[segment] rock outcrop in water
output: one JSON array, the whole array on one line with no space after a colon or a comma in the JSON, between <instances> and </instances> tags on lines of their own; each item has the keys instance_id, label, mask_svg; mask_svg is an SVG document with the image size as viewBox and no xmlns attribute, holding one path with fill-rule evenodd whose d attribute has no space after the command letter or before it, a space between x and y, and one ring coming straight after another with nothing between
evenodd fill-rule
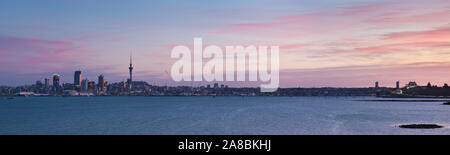
<instances>
[{"instance_id":1,"label":"rock outcrop in water","mask_svg":"<svg viewBox=\"0 0 450 155\"><path fill-rule=\"evenodd\" d=\"M407 124L405 125L401 125L398 127L403 128L418 129L429 129L442 128L443 126L435 124Z\"/></svg>"}]
</instances>

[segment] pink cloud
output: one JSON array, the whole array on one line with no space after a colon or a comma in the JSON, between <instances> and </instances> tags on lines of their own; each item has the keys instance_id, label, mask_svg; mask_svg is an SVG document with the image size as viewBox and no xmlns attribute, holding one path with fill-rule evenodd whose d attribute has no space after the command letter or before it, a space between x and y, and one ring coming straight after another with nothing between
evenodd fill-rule
<instances>
[{"instance_id":1,"label":"pink cloud","mask_svg":"<svg viewBox=\"0 0 450 155\"><path fill-rule=\"evenodd\" d=\"M450 47L450 41L446 42L425 41L421 42L409 42L399 43L385 44L373 46L362 47L354 48L350 50L337 50L332 52L335 53L379 53L398 52L413 52L415 48L423 48L430 49L437 48L439 49L443 47Z\"/></svg>"},{"instance_id":2,"label":"pink cloud","mask_svg":"<svg viewBox=\"0 0 450 155\"><path fill-rule=\"evenodd\" d=\"M5 36L0 35L0 47L4 50L6 49L11 51L13 50L34 49L41 49L53 47L59 48L64 47L70 46L72 43L69 41L62 40L58 41L46 40L42 38L38 37L21 38L17 37Z\"/></svg>"},{"instance_id":3,"label":"pink cloud","mask_svg":"<svg viewBox=\"0 0 450 155\"><path fill-rule=\"evenodd\" d=\"M70 60L70 57L66 55L49 55L51 56L36 57L28 59L23 62L23 65L27 65L25 66L32 65L37 65L42 64L47 62L51 62L66 61Z\"/></svg>"},{"instance_id":4,"label":"pink cloud","mask_svg":"<svg viewBox=\"0 0 450 155\"><path fill-rule=\"evenodd\" d=\"M345 11L339 10L335 10L324 12L318 12L299 14L295 15L283 16L276 18L272 19L268 22L259 22L249 23L231 24L219 29L212 32L214 34L248 34L255 35L278 36L285 36L290 34L288 33L295 33L290 36L298 36L303 33L298 31L311 32L321 32L321 30L328 30L331 28L328 26L333 26L335 29L337 25L323 25L331 21L329 20L338 16L348 16L344 13L354 14L350 12L354 12L356 8L345 8L350 10ZM272 34L274 33L283 33L281 34ZM325 26L328 28L323 28Z\"/></svg>"},{"instance_id":5,"label":"pink cloud","mask_svg":"<svg viewBox=\"0 0 450 155\"><path fill-rule=\"evenodd\" d=\"M414 12L413 8L409 10L404 9L404 10L389 14L384 14L374 19L369 19L368 21L372 23L379 24L388 24L392 25L399 24L416 23L437 22L448 22L450 19L450 17L447 15L450 14L450 9L440 10L435 11L437 12L429 12L421 14L411 15L404 15L404 12Z\"/></svg>"},{"instance_id":6,"label":"pink cloud","mask_svg":"<svg viewBox=\"0 0 450 155\"><path fill-rule=\"evenodd\" d=\"M343 11L339 11L335 13L339 16L355 16L365 14L369 14L374 12L378 12L378 11L392 8L394 5L399 4L399 1L387 1L383 2L379 2L362 4L349 6L343 7Z\"/></svg>"},{"instance_id":7,"label":"pink cloud","mask_svg":"<svg viewBox=\"0 0 450 155\"><path fill-rule=\"evenodd\" d=\"M293 50L302 48L311 45L307 43L290 43L292 44L288 44L280 45L280 48L283 50Z\"/></svg>"},{"instance_id":8,"label":"pink cloud","mask_svg":"<svg viewBox=\"0 0 450 155\"><path fill-rule=\"evenodd\" d=\"M358 47L351 50L340 50L336 52L343 53L369 53L392 52L412 52L418 48L427 49L429 50L446 48L450 47L450 27L441 27L443 28L438 28L430 30L422 31L415 31L399 32L389 33L381 36L381 40L382 40L381 44L375 45L366 45L366 47Z\"/></svg>"},{"instance_id":9,"label":"pink cloud","mask_svg":"<svg viewBox=\"0 0 450 155\"><path fill-rule=\"evenodd\" d=\"M272 19L268 19L268 22L254 22L231 24L213 31L210 33L217 34L233 34L282 39L291 38L299 38L309 36L314 36L326 34L331 36L331 32L348 31L346 32L359 31L374 26L384 26L395 24L395 25L406 24L415 24L419 22L430 24L437 23L448 22L450 18L448 15L450 10L441 6L450 6L450 2L443 2L438 5L428 1L389 1L387 2L378 2L351 4L348 6L324 11L285 16ZM427 10L423 8L434 8L439 9L439 5L441 10ZM433 1L442 2L438 0Z\"/></svg>"},{"instance_id":10,"label":"pink cloud","mask_svg":"<svg viewBox=\"0 0 450 155\"><path fill-rule=\"evenodd\" d=\"M161 46L163 47L162 48L166 51L171 51L174 47L179 46L185 46L189 47L193 45L181 44L165 44Z\"/></svg>"},{"instance_id":11,"label":"pink cloud","mask_svg":"<svg viewBox=\"0 0 450 155\"><path fill-rule=\"evenodd\" d=\"M145 54L144 56L148 57L152 59L160 59L162 60L170 58L170 52L157 52L155 53Z\"/></svg>"},{"instance_id":12,"label":"pink cloud","mask_svg":"<svg viewBox=\"0 0 450 155\"><path fill-rule=\"evenodd\" d=\"M422 41L425 40L450 40L450 27L441 27L443 28L432 29L434 30L418 31L396 32L383 35L383 38L381 39L399 39L418 40Z\"/></svg>"},{"instance_id":13,"label":"pink cloud","mask_svg":"<svg viewBox=\"0 0 450 155\"><path fill-rule=\"evenodd\" d=\"M399 51L400 49L391 48L390 46L377 46L376 47L372 47L358 48L354 48L356 49L351 51L353 52L360 53L367 53L382 52L386 52Z\"/></svg>"},{"instance_id":14,"label":"pink cloud","mask_svg":"<svg viewBox=\"0 0 450 155\"><path fill-rule=\"evenodd\" d=\"M16 37L0 35L0 59L2 59L0 66L9 66L13 65L17 67L13 68L7 67L0 67L0 70L5 71L23 72L34 71L41 70L39 71L44 71L53 66L57 65L61 67L68 65L73 65L77 60L82 52L85 52L80 45L75 45L74 41L66 40L51 40L38 37Z\"/></svg>"}]
</instances>

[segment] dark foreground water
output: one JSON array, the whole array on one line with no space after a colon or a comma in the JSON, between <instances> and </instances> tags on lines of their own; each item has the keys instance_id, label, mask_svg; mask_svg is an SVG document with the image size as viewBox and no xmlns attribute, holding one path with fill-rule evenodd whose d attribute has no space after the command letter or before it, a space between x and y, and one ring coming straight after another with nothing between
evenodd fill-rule
<instances>
[{"instance_id":1,"label":"dark foreground water","mask_svg":"<svg viewBox=\"0 0 450 155\"><path fill-rule=\"evenodd\" d=\"M437 102L375 102L353 101L363 99L377 99L373 97L214 97L77 97L17 97L12 100L0 100L0 134L271 134L407 134L450 134L450 107ZM447 127L439 129L400 129L396 125L409 123L436 123Z\"/></svg>"}]
</instances>

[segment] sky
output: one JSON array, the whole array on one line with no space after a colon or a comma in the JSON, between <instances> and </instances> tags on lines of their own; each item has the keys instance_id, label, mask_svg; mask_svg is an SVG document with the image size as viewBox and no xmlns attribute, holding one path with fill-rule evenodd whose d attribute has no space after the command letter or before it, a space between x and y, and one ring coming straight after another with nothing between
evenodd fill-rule
<instances>
[{"instance_id":1,"label":"sky","mask_svg":"<svg viewBox=\"0 0 450 155\"><path fill-rule=\"evenodd\" d=\"M74 70L82 70L84 79L96 80L98 75L103 74L108 81L113 82L126 81L128 74L129 54L133 53L134 73L134 80L142 80L154 85L202 85L206 83L177 83L171 80L169 73L172 65L177 60L170 58L171 49L177 45L193 45L193 37L202 37L204 46L215 45L223 47L229 45L280 45L280 87L371 87L377 81L383 86L394 87L397 80L403 85L410 81L415 81L424 86L427 82L438 85L450 82L450 0L297 0L232 0L222 1L200 0L164 0L159 1L139 0L120 1L116 0L0 0L0 85L14 86L34 83L45 78L49 78L55 73L61 74L63 82L73 82ZM255 83L228 83L232 86L253 86Z\"/></svg>"}]
</instances>

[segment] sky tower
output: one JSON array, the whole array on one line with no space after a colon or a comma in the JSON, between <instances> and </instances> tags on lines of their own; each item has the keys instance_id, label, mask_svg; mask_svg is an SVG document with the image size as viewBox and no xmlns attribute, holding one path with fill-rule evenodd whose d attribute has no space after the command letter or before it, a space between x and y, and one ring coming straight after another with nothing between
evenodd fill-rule
<instances>
[{"instance_id":1,"label":"sky tower","mask_svg":"<svg viewBox=\"0 0 450 155\"><path fill-rule=\"evenodd\" d=\"M129 81L128 85L130 92L132 89L132 72L133 68L132 63L132 53L130 53L130 57L129 72Z\"/></svg>"}]
</instances>

